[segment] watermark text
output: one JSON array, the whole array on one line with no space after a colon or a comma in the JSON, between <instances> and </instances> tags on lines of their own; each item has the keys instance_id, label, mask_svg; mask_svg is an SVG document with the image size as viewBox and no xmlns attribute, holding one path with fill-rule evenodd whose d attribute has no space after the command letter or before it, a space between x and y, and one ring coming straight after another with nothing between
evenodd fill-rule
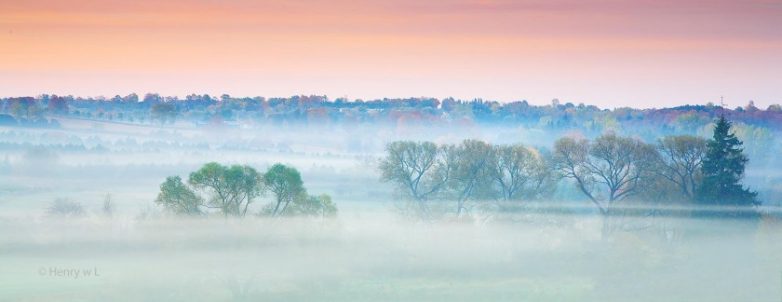
<instances>
[{"instance_id":1,"label":"watermark text","mask_svg":"<svg viewBox=\"0 0 782 302\"><path fill-rule=\"evenodd\" d=\"M44 277L75 279L92 278L101 276L99 272L97 267L93 267L89 268L85 267L66 267L49 266L45 267L40 267L38 270L38 275Z\"/></svg>"}]
</instances>

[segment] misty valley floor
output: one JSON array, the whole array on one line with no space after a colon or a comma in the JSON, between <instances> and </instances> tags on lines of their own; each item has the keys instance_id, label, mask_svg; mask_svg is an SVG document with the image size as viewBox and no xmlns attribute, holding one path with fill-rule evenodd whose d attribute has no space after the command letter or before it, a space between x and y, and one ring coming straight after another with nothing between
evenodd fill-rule
<instances>
[{"instance_id":1,"label":"misty valley floor","mask_svg":"<svg viewBox=\"0 0 782 302\"><path fill-rule=\"evenodd\" d=\"M246 130L214 131L135 126L76 120L62 120L63 129L3 129L0 139L10 147L0 158L0 301L493 301L781 301L782 289L782 222L768 216L758 222L680 218L627 218L626 229L603 235L601 219L593 214L518 213L486 220L476 206L475 221L422 223L408 220L395 211L393 186L382 182L373 162L390 139L434 140L451 132L415 131L406 135L378 135L374 129ZM152 203L167 175L186 175L209 161L252 166L262 170L279 161L299 168L309 193L331 195L340 211L334 220L271 220L254 217L238 221L218 218L183 220L158 215L163 210ZM497 142L551 146L550 133L511 129L475 128L468 134ZM58 220L46 215L47 207L60 198L81 203L87 212L85 218ZM770 175L757 185L778 183L777 166L769 164L757 174ZM99 209L109 194L117 209L114 218L101 217ZM585 212L595 212L586 200L577 199L572 204ZM257 201L253 214L271 200L267 196ZM70 142L85 148L70 150Z\"/></svg>"},{"instance_id":2,"label":"misty valley floor","mask_svg":"<svg viewBox=\"0 0 782 302\"><path fill-rule=\"evenodd\" d=\"M782 288L782 241L779 222L768 219L755 223L739 220L678 219L659 218L627 222L636 226L606 235L601 232L601 221L595 217L559 215L522 215L517 219L462 223L424 223L402 220L397 215L372 212L343 214L334 221L246 219L242 221L215 219L181 220L166 218L95 217L61 221L42 219L3 218L0 222L0 301L418 301L779 301Z\"/></svg>"}]
</instances>

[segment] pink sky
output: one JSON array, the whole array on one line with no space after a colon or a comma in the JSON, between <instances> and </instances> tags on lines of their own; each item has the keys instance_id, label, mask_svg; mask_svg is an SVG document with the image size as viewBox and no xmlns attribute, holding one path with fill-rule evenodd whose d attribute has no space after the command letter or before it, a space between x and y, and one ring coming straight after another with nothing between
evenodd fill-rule
<instances>
[{"instance_id":1,"label":"pink sky","mask_svg":"<svg viewBox=\"0 0 782 302\"><path fill-rule=\"evenodd\" d=\"M301 94L325 94L331 97L367 98L419 96L496 99L506 101L526 99L540 105L554 98L603 106L657 107L718 101L721 95L732 107L753 100L760 106L782 102L782 1L670 1L573 1L422 1L412 0L390 1L261 1L175 0L171 1L63 0L0 1L0 96L15 96L48 93L90 96L153 92L174 96L195 93L277 96Z\"/></svg>"}]
</instances>

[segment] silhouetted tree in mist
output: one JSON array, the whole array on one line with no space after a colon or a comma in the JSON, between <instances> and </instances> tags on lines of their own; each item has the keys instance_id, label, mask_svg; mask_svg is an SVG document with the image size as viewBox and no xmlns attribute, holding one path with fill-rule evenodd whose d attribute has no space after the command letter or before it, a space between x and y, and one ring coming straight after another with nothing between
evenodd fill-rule
<instances>
[{"instance_id":1,"label":"silhouetted tree in mist","mask_svg":"<svg viewBox=\"0 0 782 302\"><path fill-rule=\"evenodd\" d=\"M717 122L712 139L708 141L707 150L702 166L703 182L697 193L697 199L700 204L731 206L747 206L758 205L757 193L743 187L741 183L748 159L743 153L742 142L731 131L731 123L723 116Z\"/></svg>"}]
</instances>

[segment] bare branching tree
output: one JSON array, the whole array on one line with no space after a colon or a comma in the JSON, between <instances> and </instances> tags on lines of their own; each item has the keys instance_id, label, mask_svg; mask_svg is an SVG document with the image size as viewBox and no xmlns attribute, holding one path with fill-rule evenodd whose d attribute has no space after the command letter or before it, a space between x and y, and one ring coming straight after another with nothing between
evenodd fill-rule
<instances>
[{"instance_id":1,"label":"bare branching tree","mask_svg":"<svg viewBox=\"0 0 782 302\"><path fill-rule=\"evenodd\" d=\"M426 214L428 210L426 202L433 199L456 200L455 213L457 217L469 209L468 205L469 201L494 200L500 199L505 201L540 198L547 192L552 192L556 181L547 156L537 150L518 145L512 146L494 146L483 141L468 139L457 145L444 145L438 146L430 142L421 143L401 141L392 143L387 146L387 156L380 161L380 169L382 173L382 180L394 183L407 195L418 204L421 211Z\"/></svg>"},{"instance_id":2,"label":"bare branching tree","mask_svg":"<svg viewBox=\"0 0 782 302\"><path fill-rule=\"evenodd\" d=\"M600 200L593 194L594 188L594 175L592 175L587 162L591 160L589 157L589 141L584 139L577 139L569 137L564 137L556 141L554 151L554 159L555 167L562 177L573 179L578 189L590 199L602 214L606 214L606 210Z\"/></svg>"},{"instance_id":3,"label":"bare branching tree","mask_svg":"<svg viewBox=\"0 0 782 302\"><path fill-rule=\"evenodd\" d=\"M547 191L551 189L554 181L549 164L541 152L526 147L522 145L502 145L493 147L492 162L489 174L497 188L496 192L503 201L519 200L524 198L533 199L537 198Z\"/></svg>"},{"instance_id":4,"label":"bare branching tree","mask_svg":"<svg viewBox=\"0 0 782 302\"><path fill-rule=\"evenodd\" d=\"M555 159L556 165L562 176L574 179L579 190L587 196L603 215L608 214L611 206L618 202L642 191L643 180L652 175L654 166L658 156L654 147L634 138L616 136L615 134L606 134L599 137L593 142L581 139L563 138L557 141L555 145Z\"/></svg>"},{"instance_id":5,"label":"bare branching tree","mask_svg":"<svg viewBox=\"0 0 782 302\"><path fill-rule=\"evenodd\" d=\"M387 153L385 158L381 159L379 166L382 174L382 180L396 184L404 193L418 203L422 215L429 215L426 201L444 189L450 177L450 170L452 166L445 150L430 142L397 141L389 144L386 148Z\"/></svg>"},{"instance_id":6,"label":"bare branching tree","mask_svg":"<svg viewBox=\"0 0 782 302\"><path fill-rule=\"evenodd\" d=\"M61 198L57 198L47 209L47 214L51 216L64 217L68 218L84 216L85 215L85 211L81 203Z\"/></svg>"},{"instance_id":7,"label":"bare branching tree","mask_svg":"<svg viewBox=\"0 0 782 302\"><path fill-rule=\"evenodd\" d=\"M106 194L103 201L102 208L102 212L104 216L111 217L114 215L115 209L115 205L113 201L112 196L111 194Z\"/></svg>"},{"instance_id":8,"label":"bare branching tree","mask_svg":"<svg viewBox=\"0 0 782 302\"><path fill-rule=\"evenodd\" d=\"M702 162L706 154L707 146L707 141L700 137L685 135L680 136L666 136L658 141L657 148L660 154L659 169L655 169L659 175L676 185L683 195L693 201L697 187L702 178L701 171Z\"/></svg>"},{"instance_id":9,"label":"bare branching tree","mask_svg":"<svg viewBox=\"0 0 782 302\"><path fill-rule=\"evenodd\" d=\"M450 170L449 188L453 197L457 202L457 208L456 215L459 216L466 210L465 204L470 199L475 199L486 198L491 195L490 188L491 184L489 175L491 170L493 158L492 146L484 142L476 140L466 140L456 146L447 146L443 147L443 152L446 152L447 163L451 165Z\"/></svg>"}]
</instances>

